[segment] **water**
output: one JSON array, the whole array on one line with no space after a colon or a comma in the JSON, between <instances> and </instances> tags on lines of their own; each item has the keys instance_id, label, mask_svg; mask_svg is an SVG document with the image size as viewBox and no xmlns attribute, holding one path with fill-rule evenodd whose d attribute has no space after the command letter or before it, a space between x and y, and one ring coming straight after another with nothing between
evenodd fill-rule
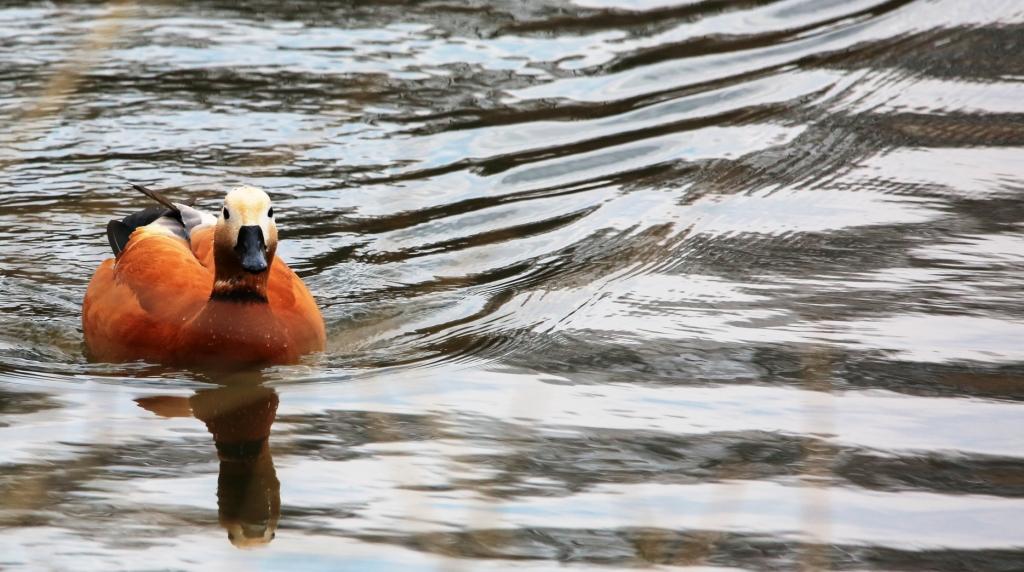
<instances>
[{"instance_id":1,"label":"water","mask_svg":"<svg viewBox=\"0 0 1024 572\"><path fill-rule=\"evenodd\" d=\"M1016 570L1024 566L1024 201L1024 5L1015 0L855 1L519 0L503 2L256 3L196 2L177 4L3 3L0 12L0 427L0 569L133 569L509 570L660 568L902 570ZM329 351L304 363L225 378L148 364L92 364L83 357L79 305L92 270L107 256L104 223L147 204L125 181L147 184L214 210L228 185L254 183L272 192L282 234L280 253L304 277L324 310Z\"/></svg>"}]
</instances>

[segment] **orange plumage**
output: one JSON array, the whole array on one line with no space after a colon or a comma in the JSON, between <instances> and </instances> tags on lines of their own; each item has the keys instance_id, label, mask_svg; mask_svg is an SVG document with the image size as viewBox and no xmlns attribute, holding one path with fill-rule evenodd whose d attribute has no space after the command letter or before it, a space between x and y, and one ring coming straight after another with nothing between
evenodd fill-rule
<instances>
[{"instance_id":1,"label":"orange plumage","mask_svg":"<svg viewBox=\"0 0 1024 572\"><path fill-rule=\"evenodd\" d=\"M100 361L118 362L138 359L163 363L220 366L295 362L304 354L322 350L325 342L324 324L317 305L300 278L276 255L276 225L265 216L269 202L252 205L248 199L264 193L248 186L245 193L229 193L222 216L215 225L206 222L184 232L188 225L182 224L182 237L167 231L168 221L136 227L115 259L104 260L91 280L84 300L82 322L90 357ZM250 264L256 255L263 256L263 263ZM259 235L259 240L246 240L246 233ZM237 222L230 221L229 206Z\"/></svg>"}]
</instances>

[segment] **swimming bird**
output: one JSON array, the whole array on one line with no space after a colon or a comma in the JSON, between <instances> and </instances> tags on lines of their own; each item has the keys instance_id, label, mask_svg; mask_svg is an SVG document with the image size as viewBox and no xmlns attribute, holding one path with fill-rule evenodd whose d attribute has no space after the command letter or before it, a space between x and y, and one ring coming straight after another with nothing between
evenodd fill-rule
<instances>
[{"instance_id":1,"label":"swimming bird","mask_svg":"<svg viewBox=\"0 0 1024 572\"><path fill-rule=\"evenodd\" d=\"M107 237L116 258L103 261L90 281L83 304L82 322L88 354L92 360L111 362L141 360L169 364L223 367L296 362L302 355L323 350L325 342L324 322L315 301L302 280L276 255L278 236L271 199L262 189L243 185L228 192L218 217L181 203L172 203L161 194L136 184L132 186L162 204L107 223Z\"/></svg>"}]
</instances>

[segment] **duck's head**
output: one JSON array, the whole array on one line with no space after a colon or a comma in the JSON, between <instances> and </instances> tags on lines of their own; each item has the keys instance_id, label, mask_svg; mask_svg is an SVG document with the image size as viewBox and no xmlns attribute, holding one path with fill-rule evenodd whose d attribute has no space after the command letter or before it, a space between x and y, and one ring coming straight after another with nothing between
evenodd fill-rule
<instances>
[{"instance_id":1,"label":"duck's head","mask_svg":"<svg viewBox=\"0 0 1024 572\"><path fill-rule=\"evenodd\" d=\"M261 189L251 186L243 186L232 189L227 195L216 224L214 247L217 280L214 292L227 293L264 295L265 279L275 254L277 245L277 231L270 197Z\"/></svg>"}]
</instances>

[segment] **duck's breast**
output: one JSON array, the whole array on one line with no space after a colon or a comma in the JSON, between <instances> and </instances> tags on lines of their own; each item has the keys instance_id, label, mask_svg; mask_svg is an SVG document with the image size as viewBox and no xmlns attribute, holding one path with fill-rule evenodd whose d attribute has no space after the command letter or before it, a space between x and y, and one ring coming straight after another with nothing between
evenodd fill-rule
<instances>
[{"instance_id":1,"label":"duck's breast","mask_svg":"<svg viewBox=\"0 0 1024 572\"><path fill-rule=\"evenodd\" d=\"M268 300L275 318L288 337L290 345L301 354L323 351L325 344L325 328L323 318L315 300L300 277L280 259L275 257L270 270L271 274L268 281Z\"/></svg>"},{"instance_id":2,"label":"duck's breast","mask_svg":"<svg viewBox=\"0 0 1024 572\"><path fill-rule=\"evenodd\" d=\"M221 365L256 363L295 363L302 355L324 350L325 332L322 318L314 300L300 278L280 259L275 257L271 264L266 303L249 300L209 300L204 307L186 327L182 335L183 352L194 362Z\"/></svg>"}]
</instances>

